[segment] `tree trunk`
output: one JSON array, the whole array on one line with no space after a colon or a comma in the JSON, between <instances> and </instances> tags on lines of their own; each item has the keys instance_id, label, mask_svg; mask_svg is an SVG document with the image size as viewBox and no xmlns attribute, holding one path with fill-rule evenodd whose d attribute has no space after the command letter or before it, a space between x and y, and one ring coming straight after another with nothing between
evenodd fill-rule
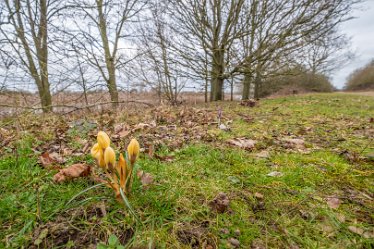
<instances>
[{"instance_id":1,"label":"tree trunk","mask_svg":"<svg viewBox=\"0 0 374 249\"><path fill-rule=\"evenodd\" d=\"M257 73L254 83L254 98L256 99L260 97L260 90L261 80L261 76L258 74Z\"/></svg>"},{"instance_id":2,"label":"tree trunk","mask_svg":"<svg viewBox=\"0 0 374 249\"><path fill-rule=\"evenodd\" d=\"M44 112L48 112L52 111L52 100L50 90L49 76L48 67L48 43L47 36L48 38L47 22L47 4L46 0L40 0L40 4L41 16L40 24L39 37L42 40L38 44L39 46L37 50L38 52L38 57L40 70L40 74L42 90L41 99L42 107Z\"/></svg>"},{"instance_id":3,"label":"tree trunk","mask_svg":"<svg viewBox=\"0 0 374 249\"><path fill-rule=\"evenodd\" d=\"M242 100L248 100L250 97L250 93L251 79L251 75L247 74L245 74L243 81L243 87L242 96Z\"/></svg>"},{"instance_id":4,"label":"tree trunk","mask_svg":"<svg viewBox=\"0 0 374 249\"><path fill-rule=\"evenodd\" d=\"M44 113L51 112L52 110L52 98L50 92L49 85L45 87L41 89L40 88L38 92L41 102L42 109Z\"/></svg>"},{"instance_id":5,"label":"tree trunk","mask_svg":"<svg viewBox=\"0 0 374 249\"><path fill-rule=\"evenodd\" d=\"M107 82L107 84L113 108L119 107L118 106L118 101L119 101L118 97L118 93L116 81L115 72L115 66L111 64L110 65L108 68L109 74L109 78Z\"/></svg>"},{"instance_id":6,"label":"tree trunk","mask_svg":"<svg viewBox=\"0 0 374 249\"><path fill-rule=\"evenodd\" d=\"M210 100L212 101L216 101L223 100L224 98L223 92L224 80L223 76L224 72L224 50L222 47L221 49L214 51L212 63L211 80L211 89Z\"/></svg>"},{"instance_id":7,"label":"tree trunk","mask_svg":"<svg viewBox=\"0 0 374 249\"><path fill-rule=\"evenodd\" d=\"M206 77L205 81L204 90L204 100L206 104L208 101L208 80Z\"/></svg>"},{"instance_id":8,"label":"tree trunk","mask_svg":"<svg viewBox=\"0 0 374 249\"><path fill-rule=\"evenodd\" d=\"M230 87L230 101L233 101L233 97L234 87L234 81L232 77Z\"/></svg>"},{"instance_id":9,"label":"tree trunk","mask_svg":"<svg viewBox=\"0 0 374 249\"><path fill-rule=\"evenodd\" d=\"M99 26L98 26L103 45L104 52L105 58L105 63L107 68L108 74L108 76L106 80L107 81L107 85L112 103L112 107L115 108L118 106L118 92L117 88L115 71L116 70L115 65L115 63L114 65L116 52L115 49L111 55L107 31L107 21L105 16L103 12L103 1L101 0L96 0L99 22Z\"/></svg>"},{"instance_id":10,"label":"tree trunk","mask_svg":"<svg viewBox=\"0 0 374 249\"><path fill-rule=\"evenodd\" d=\"M224 80L222 78L218 77L217 78L213 77L211 83L211 88L212 86L211 93L211 101L217 101L222 100L224 99L223 92L223 84Z\"/></svg>"},{"instance_id":11,"label":"tree trunk","mask_svg":"<svg viewBox=\"0 0 374 249\"><path fill-rule=\"evenodd\" d=\"M47 24L48 26L47 17L47 0L40 0L38 8L39 11L38 16L40 19L38 26L39 30L37 34L33 27L32 38L36 51L36 58L39 65L39 71L38 69L32 53L30 42L25 35L25 30L22 19L22 10L20 1L13 1L16 12L16 15L11 17L13 21L14 28L16 29L17 35L21 42L27 59L27 65L28 71L34 80L37 86L43 112L48 112L52 111L52 99L50 91L50 86L48 78L48 33ZM31 13L30 5L27 5L28 13ZM31 16L28 17L32 20L31 24L35 25L34 21Z\"/></svg>"},{"instance_id":12,"label":"tree trunk","mask_svg":"<svg viewBox=\"0 0 374 249\"><path fill-rule=\"evenodd\" d=\"M41 76L42 92L40 93L39 94L41 98L42 108L43 108L43 112L48 112L52 111L52 99L50 91L50 86L48 76L48 72L47 65L41 67L42 69Z\"/></svg>"}]
</instances>

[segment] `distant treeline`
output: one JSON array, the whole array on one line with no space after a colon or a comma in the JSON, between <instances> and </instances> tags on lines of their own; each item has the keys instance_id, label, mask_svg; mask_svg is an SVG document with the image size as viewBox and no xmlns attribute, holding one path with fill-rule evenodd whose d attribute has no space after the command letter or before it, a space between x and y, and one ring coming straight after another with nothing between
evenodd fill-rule
<instances>
[{"instance_id":1,"label":"distant treeline","mask_svg":"<svg viewBox=\"0 0 374 249\"><path fill-rule=\"evenodd\" d=\"M374 60L373 60L365 66L353 72L348 78L347 85L346 83L345 89L348 90L374 90Z\"/></svg>"}]
</instances>

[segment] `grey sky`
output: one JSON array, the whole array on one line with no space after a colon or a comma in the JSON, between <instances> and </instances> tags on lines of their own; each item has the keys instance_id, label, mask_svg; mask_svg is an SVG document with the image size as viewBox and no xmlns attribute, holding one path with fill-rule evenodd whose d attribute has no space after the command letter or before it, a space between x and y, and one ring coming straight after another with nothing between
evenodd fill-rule
<instances>
[{"instance_id":1,"label":"grey sky","mask_svg":"<svg viewBox=\"0 0 374 249\"><path fill-rule=\"evenodd\" d=\"M363 66L369 62L370 60L374 59L374 0L367 0L361 4L360 9L354 11L352 15L356 18L347 22L342 24L341 29L346 34L351 38L351 42L352 48L355 54L355 59L350 62L340 69L335 72L332 76L332 82L336 87L341 88L343 87L346 81L347 76L354 70Z\"/></svg>"}]
</instances>

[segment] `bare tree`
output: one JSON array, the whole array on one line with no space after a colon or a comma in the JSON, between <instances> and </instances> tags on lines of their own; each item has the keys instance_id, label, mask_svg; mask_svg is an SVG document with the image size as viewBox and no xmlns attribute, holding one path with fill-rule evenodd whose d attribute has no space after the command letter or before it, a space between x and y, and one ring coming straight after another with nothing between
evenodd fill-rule
<instances>
[{"instance_id":1,"label":"bare tree","mask_svg":"<svg viewBox=\"0 0 374 249\"><path fill-rule=\"evenodd\" d=\"M326 37L342 22L349 19L349 14L353 5L359 1L351 1L337 0L329 1L309 0L295 1L291 0L283 1L274 1L266 0L262 1L254 0L249 0L247 10L248 14L243 16L240 20L240 25L247 26L250 31L250 36L242 36L242 44L238 44L236 47L237 56L233 63L232 69L229 74L243 73L245 76L243 82L243 99L248 98L250 86L253 82L256 97L259 88L264 74L270 74L269 70L275 72L279 72L288 63L283 59L288 58L292 64L297 62L292 58L303 49L309 47L322 37ZM328 41L332 44L330 40L324 39Z\"/></svg>"},{"instance_id":2,"label":"bare tree","mask_svg":"<svg viewBox=\"0 0 374 249\"><path fill-rule=\"evenodd\" d=\"M125 38L131 37L131 33L127 24L140 12L144 5L141 1L137 0L116 1L104 0L90 0L82 1L74 0L71 4L76 6L75 11L71 19L78 28L78 31L71 30L81 55L94 67L100 72L102 78L105 82L110 94L110 97L114 107L118 104L117 70L126 63L125 54L120 51L125 45Z\"/></svg>"},{"instance_id":3,"label":"bare tree","mask_svg":"<svg viewBox=\"0 0 374 249\"><path fill-rule=\"evenodd\" d=\"M241 30L236 26L240 15L244 0L210 0L196 1L192 0L184 1L175 0L174 2L174 16L177 20L178 25L177 28L183 37L188 36L194 36L195 40L199 46L198 50L206 52L209 63L210 71L210 101L222 100L224 98L223 91L224 80L228 77L225 73L227 63L226 60L226 54L237 37L238 33L242 35ZM196 50L192 44L187 44L183 49L191 48ZM192 40L187 38L187 42Z\"/></svg>"},{"instance_id":4,"label":"bare tree","mask_svg":"<svg viewBox=\"0 0 374 249\"><path fill-rule=\"evenodd\" d=\"M306 41L307 46L306 46L298 53L300 58L304 58L299 63L305 67L313 74L321 73L324 74L328 74L341 67L348 62L353 59L354 55L352 51L348 49L350 41L345 35L340 33L335 29L333 29L324 36L320 36L316 38L311 42Z\"/></svg>"},{"instance_id":5,"label":"bare tree","mask_svg":"<svg viewBox=\"0 0 374 249\"><path fill-rule=\"evenodd\" d=\"M139 65L141 72L139 75L141 79L158 91L159 98L165 97L170 104L177 104L179 94L184 87L187 81L182 68L178 62L182 60L174 49L172 43L173 43L174 33L168 22L168 18L167 14L168 8L168 1L155 1L149 3L148 8L150 18L138 29L141 31L141 37L139 40L139 54L141 54L141 62ZM149 77L151 70L153 77Z\"/></svg>"},{"instance_id":6,"label":"bare tree","mask_svg":"<svg viewBox=\"0 0 374 249\"><path fill-rule=\"evenodd\" d=\"M250 85L254 83L256 92L261 83L261 78L268 74L269 69L280 72L279 67L284 67L285 58L292 58L292 54L314 41L305 37L325 37L327 33L347 18L353 4L357 2L356 0L334 0L330 1L312 0L207 0L199 1L189 0L185 1L173 0L174 8L171 18L175 20L176 28L187 44L180 44L179 50L183 53L186 60L197 61L194 51L206 51L210 72L211 100L223 100L223 87L224 81L238 75L244 75L243 86L243 98L248 98ZM201 66L202 62L195 65Z\"/></svg>"},{"instance_id":7,"label":"bare tree","mask_svg":"<svg viewBox=\"0 0 374 249\"><path fill-rule=\"evenodd\" d=\"M61 10L60 1L56 0L55 1L39 0L30 1L12 0L6 0L1 3L3 13L1 17L0 28L3 43L6 42L7 56L13 56L15 63L23 68L33 79L37 87L43 111L48 112L52 110L52 101L49 78L49 47L50 43L49 38L48 29L53 17Z\"/></svg>"}]
</instances>

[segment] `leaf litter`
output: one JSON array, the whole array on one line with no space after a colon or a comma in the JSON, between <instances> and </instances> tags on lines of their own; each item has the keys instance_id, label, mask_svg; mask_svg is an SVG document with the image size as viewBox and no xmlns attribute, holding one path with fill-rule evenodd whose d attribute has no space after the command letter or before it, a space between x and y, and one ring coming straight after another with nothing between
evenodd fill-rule
<instances>
[{"instance_id":1,"label":"leaf litter","mask_svg":"<svg viewBox=\"0 0 374 249\"><path fill-rule=\"evenodd\" d=\"M89 165L80 163L78 164L74 164L70 166L59 170L59 172L53 176L53 181L57 183L61 183L66 181L71 180L75 178L84 177L88 176L91 172L91 168Z\"/></svg>"},{"instance_id":2,"label":"leaf litter","mask_svg":"<svg viewBox=\"0 0 374 249\"><path fill-rule=\"evenodd\" d=\"M251 134L241 134L236 138L235 115L234 111L228 115L225 111L222 116L222 122L234 120L231 133L226 133L224 140L210 131L217 129L217 111L212 109L186 108L175 109L167 107L161 107L145 113L140 120L136 121L136 118L124 121L110 115L103 116L102 120L94 121L95 125L107 128L117 147L121 148L127 139L132 136L139 136L143 144L150 148L151 155L163 162L172 162L178 160L177 156L172 155L158 156L157 150L165 146L171 151L197 141L210 142L215 146L222 144L250 151L260 147L259 158L268 158L267 151L278 152L297 153L307 151L305 140L315 148L329 149L337 154L345 150L349 151L340 156L355 165L351 167L355 170L362 161L362 158L355 149L350 148L345 144L355 135L359 140L372 135L367 128L362 132L358 129L356 133L336 136L336 143L335 138L331 131L337 128L328 129L334 120L324 119L319 117L299 129L277 130L271 127L262 134L250 130ZM85 141L96 132L96 127L88 125L88 128L80 129L78 123L66 130L66 125L70 122L52 118L44 125L32 122L23 126L29 133L34 134L42 133L36 137L42 143L34 146L38 154L48 152L48 156L44 155L46 160L43 164L58 168L62 166L72 155L82 156L91 145ZM260 119L264 122L260 125L266 125L268 119L281 117L281 109L278 109L279 113L273 113L268 116L260 117L255 114L241 116L236 114L249 125L256 125ZM352 194L347 200L355 205L368 206L371 200L361 194ZM359 230L352 228L348 231L366 238L371 236L371 231L365 228L358 227ZM355 124L347 119L335 124L344 130L346 124L349 129L356 129L360 124ZM340 210L341 201L334 200L327 196L325 201L330 208ZM21 135L13 132L15 129L9 126L5 128L12 133L5 135L16 140ZM72 148L70 144L75 137L79 139L75 141L84 146L78 149ZM247 136L256 139L250 145L246 145ZM45 134L54 134L50 140L44 140ZM320 229L328 233L330 228L328 224ZM264 203L253 208L255 210L263 210ZM317 129L329 131L321 134L317 133ZM53 131L57 126L61 126L57 134ZM74 130L78 131L78 135L72 136ZM11 140L7 145L14 146ZM371 193L365 194L371 199ZM41 234L41 238L45 237L45 232ZM219 198L212 201L218 203ZM96 116L90 120L97 120ZM218 208L211 208L213 212ZM192 234L190 237L199 237ZM85 135L79 134L80 130ZM262 156L261 151L266 151ZM365 168L360 170L365 173ZM256 199L261 200L258 195Z\"/></svg>"}]
</instances>

